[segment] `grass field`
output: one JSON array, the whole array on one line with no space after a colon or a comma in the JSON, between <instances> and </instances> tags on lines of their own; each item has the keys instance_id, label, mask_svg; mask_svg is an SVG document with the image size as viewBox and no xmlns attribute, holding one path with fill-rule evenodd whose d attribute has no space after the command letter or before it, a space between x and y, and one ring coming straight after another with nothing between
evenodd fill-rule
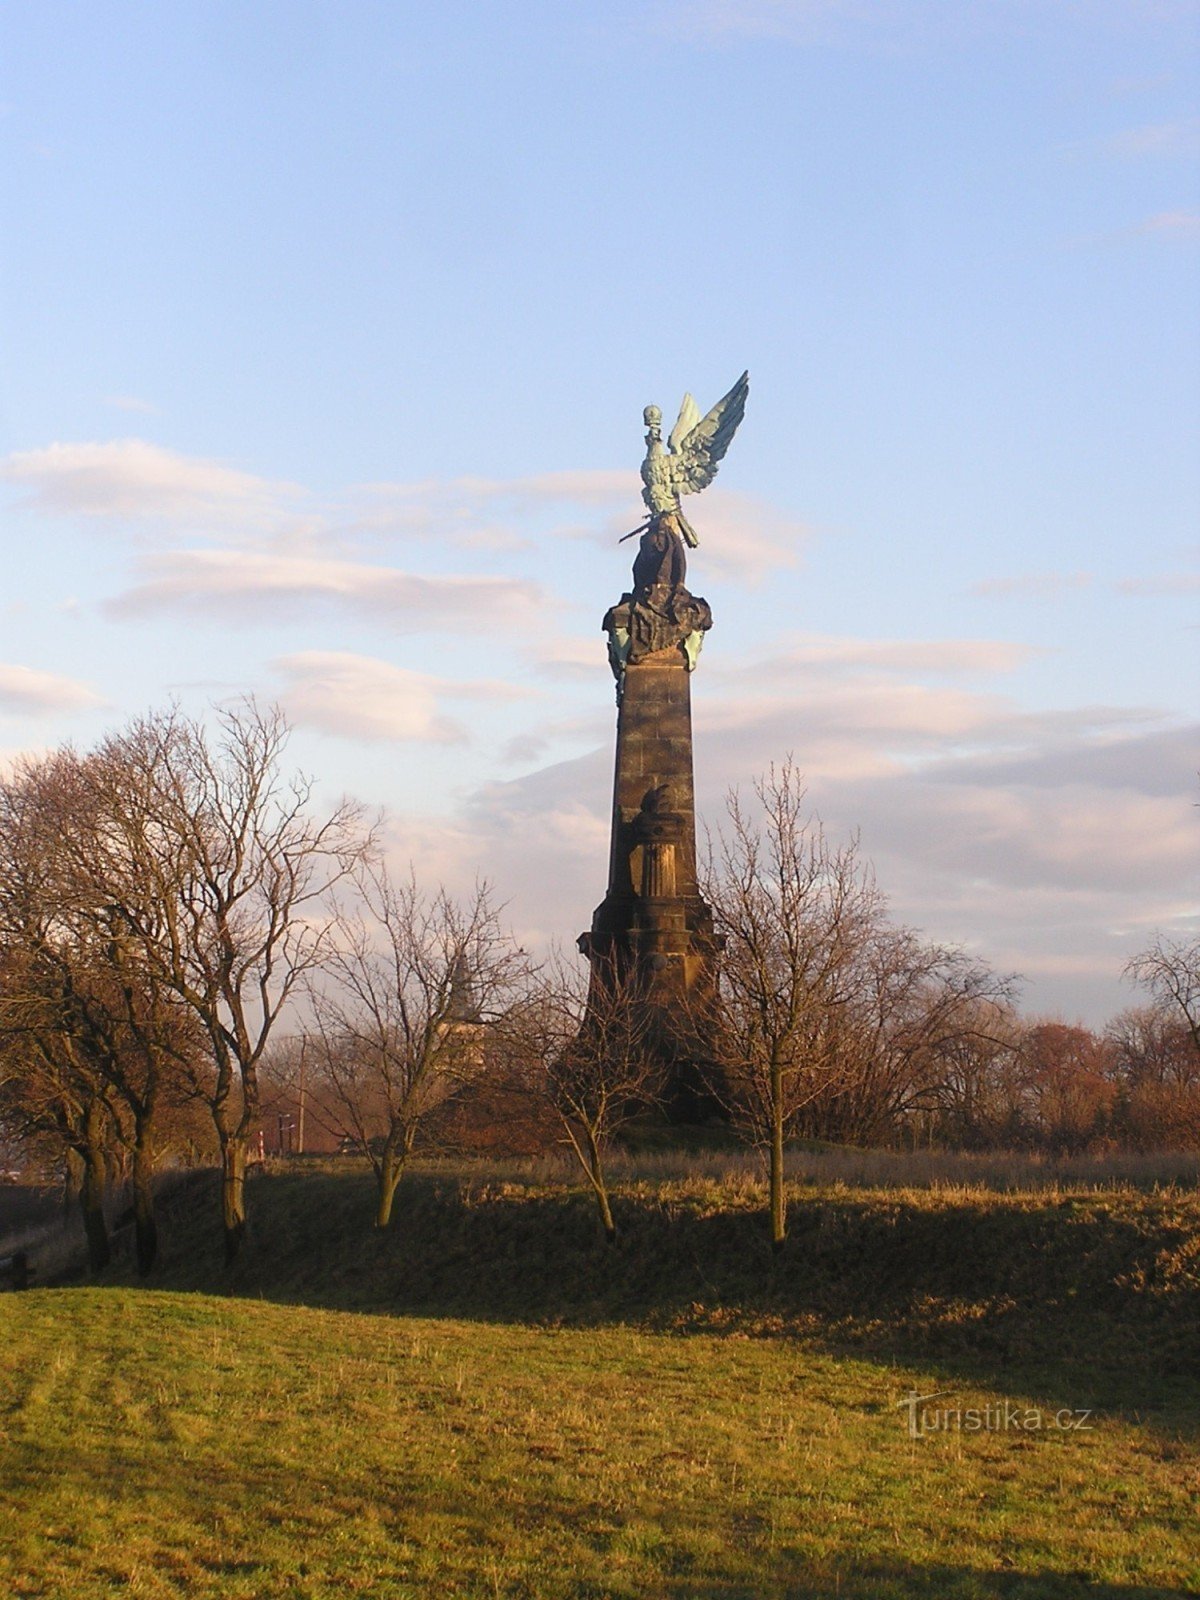
<instances>
[{"instance_id":1,"label":"grass field","mask_svg":"<svg viewBox=\"0 0 1200 1600\"><path fill-rule=\"evenodd\" d=\"M826 1356L786 1341L655 1334L628 1328L550 1330L454 1321L399 1319L121 1289L36 1292L6 1301L4 1486L9 1503L0 1585L11 1596L176 1595L766 1596L771 1595L1065 1596L1182 1593L1200 1582L1193 1454L1171 1430L1102 1415L1089 1432L942 1434L911 1440L896 1401L939 1386L930 1373ZM984 1404L986 1393L968 1388L954 1402Z\"/></svg>"},{"instance_id":2,"label":"grass field","mask_svg":"<svg viewBox=\"0 0 1200 1600\"><path fill-rule=\"evenodd\" d=\"M254 1236L237 1272L223 1278L209 1196L201 1195L169 1227L159 1291L120 1281L7 1296L1 1301L0 1594L18 1597L231 1596L724 1597L1146 1597L1200 1592L1200 1407L1195 1368L1200 1209L1194 1192L1110 1190L1063 1194L841 1190L798 1195L793 1235L781 1264L760 1248L756 1194L710 1181L628 1185L618 1198L622 1241L606 1251L584 1197L515 1182L422 1175L406 1193L389 1236L371 1234L366 1179L325 1173L258 1180L252 1192ZM903 1402L913 1390L965 1418L912 1439ZM1053 1426L1057 1413L1087 1409L1087 1428ZM960 1425L990 1407L989 1429Z\"/></svg>"}]
</instances>

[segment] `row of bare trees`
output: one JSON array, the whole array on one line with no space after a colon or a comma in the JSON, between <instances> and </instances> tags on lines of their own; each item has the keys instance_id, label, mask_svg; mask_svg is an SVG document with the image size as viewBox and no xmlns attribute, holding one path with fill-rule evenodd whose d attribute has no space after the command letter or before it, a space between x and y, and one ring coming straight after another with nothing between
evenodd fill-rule
<instances>
[{"instance_id":1,"label":"row of bare trees","mask_svg":"<svg viewBox=\"0 0 1200 1600\"><path fill-rule=\"evenodd\" d=\"M507 1114L528 1119L534 1103L552 1113L602 1196L601 1149L622 1119L651 1102L649 1057L629 1041L618 1071L610 1063L615 1032L590 1022L584 1047L587 978L556 959L538 966L509 934L487 883L462 900L389 875L378 846L378 826L346 800L318 815L310 779L283 770L288 727L279 712L248 703L217 713L214 730L174 712L142 718L85 755L68 748L21 763L0 785L0 1121L6 1133L75 1179L93 1268L103 1268L110 1254L106 1199L118 1178L131 1190L139 1268L148 1273L157 1255L154 1172L166 1140L214 1150L219 1161L226 1260L236 1258L246 1231L246 1170L263 1114L263 1069L280 1058L282 1017L321 1094L328 1124L371 1161L377 1184L376 1224L386 1227L409 1156L434 1114L485 1078L504 1083ZM611 994L614 1019L624 998Z\"/></svg>"},{"instance_id":2,"label":"row of bare trees","mask_svg":"<svg viewBox=\"0 0 1200 1600\"><path fill-rule=\"evenodd\" d=\"M246 1229L246 1168L263 1116L263 1075L287 1029L329 1131L368 1157L377 1180L376 1225L387 1227L409 1158L452 1108L485 1093L491 1115L528 1123L574 1150L610 1241L616 1233L606 1174L607 1149L625 1121L658 1105L661 1067L651 1015L630 976L593 973L558 956L536 963L514 940L486 883L464 898L387 874L375 822L349 801L318 811L312 781L284 770L288 728L280 713L248 702L217 713L211 727L171 711L138 720L86 754L68 748L22 764L0 785L0 1126L66 1169L79 1196L93 1266L108 1259L106 1198L117 1178L130 1190L140 1269L155 1261L154 1169L169 1142L218 1158L226 1258L235 1259ZM724 944L719 1017L680 1018L683 1033L709 1040L702 1071L715 1107L766 1156L773 1242L785 1239L784 1145L800 1134L855 1144L896 1141L917 1126L947 1142L1077 1148L1103 1137L1190 1145L1200 1139L1196 948L1158 942L1131 967L1155 1003L1118 1021L1103 1040L1060 1024L1027 1025L1014 1012L1010 984L977 959L895 924L856 841L835 847L806 808L800 777L788 763L759 782L749 803L734 795L710 853L705 885Z\"/></svg>"},{"instance_id":3,"label":"row of bare trees","mask_svg":"<svg viewBox=\"0 0 1200 1600\"><path fill-rule=\"evenodd\" d=\"M321 902L370 845L360 808L346 801L314 819L311 781L282 772L287 727L280 713L248 703L217 715L215 732L174 712L143 718L82 756L70 748L22 764L0 787L0 1089L4 1120L44 1143L54 1140L82 1171L82 1200L92 1262L101 1265L108 1254L102 1193L114 1143L127 1150L140 1266L149 1271L156 1249L152 1178L165 1101L206 1109L219 1153L226 1254L232 1260L244 1235L246 1162L259 1113L259 1069L275 1026L304 976L322 959L328 926Z\"/></svg>"},{"instance_id":4,"label":"row of bare trees","mask_svg":"<svg viewBox=\"0 0 1200 1600\"><path fill-rule=\"evenodd\" d=\"M929 942L894 922L855 841L836 848L808 811L799 775L787 763L758 784L749 803L734 795L710 854L705 886L724 942L720 1015L681 1020L680 1033L709 1037L709 1051L699 1066L715 1107L764 1155L769 1176L771 1233L778 1246L786 1235L784 1150L797 1135L859 1145L925 1138L967 1147L1017 1147L1063 1153L1120 1143L1144 1148L1193 1147L1200 1141L1200 1054L1183 1012L1165 1009L1197 952L1161 942L1130 968L1133 978L1159 974L1155 1005L1125 1013L1102 1038L1082 1028L1022 1020L1011 1001L1014 985L959 949ZM535 968L506 942L486 891L463 909L439 895L424 901L413 882L398 894L376 879L363 898L375 929L356 921L333 961L340 979L332 994L314 994L317 1057L336 1106L335 1125L372 1154L384 1223L408 1154L432 1113L482 1079L505 1090L488 1108L509 1122L531 1122L549 1106L594 1195L606 1238L616 1235L606 1171L606 1151L625 1121L658 1105L663 1086L654 1019L632 977L613 970L588 987L586 970L555 957Z\"/></svg>"},{"instance_id":5,"label":"row of bare trees","mask_svg":"<svg viewBox=\"0 0 1200 1600\"><path fill-rule=\"evenodd\" d=\"M1022 1018L1013 1004L1016 983L960 949L931 942L894 923L856 840L835 848L805 806L802 782L790 762L756 783L752 805L730 796L727 821L711 849L706 889L723 935L721 1058L731 1115L768 1154L772 1240L779 1246L785 1234L784 1141L797 1135L851 1145L900 1144L920 1137L955 1147L1039 1150L1057 1155L1115 1148L1193 1150L1200 1147L1200 941L1159 937L1126 967L1126 977L1149 991L1151 1003L1122 1013L1100 1035L1080 1026Z\"/></svg>"},{"instance_id":6,"label":"row of bare trees","mask_svg":"<svg viewBox=\"0 0 1200 1600\"><path fill-rule=\"evenodd\" d=\"M777 1249L785 1238L784 1145L789 1137L804 1133L864 1144L885 1139L937 1077L943 1053L972 1039L987 1008L1006 1005L1012 983L958 949L929 943L889 919L886 902L855 840L838 847L830 843L818 818L806 813L804 788L795 767L787 761L755 785L755 804L730 795L727 822L710 853L706 887L725 946L721 975L723 1029L717 1054L730 1113L768 1153L771 1234Z\"/></svg>"},{"instance_id":7,"label":"row of bare trees","mask_svg":"<svg viewBox=\"0 0 1200 1600\"><path fill-rule=\"evenodd\" d=\"M1100 1032L1056 1021L1030 1021L1005 1008L987 1015L974 1047L954 1051L946 1060L944 1072L924 1096L910 1127L941 1143L969 1149L1019 1149L1059 1155L1118 1149L1138 1151L1194 1150L1200 1147L1200 1051L1191 1026L1165 998L1155 995L1151 1003L1123 1011ZM1200 950L1183 945L1179 955L1195 964Z\"/></svg>"}]
</instances>

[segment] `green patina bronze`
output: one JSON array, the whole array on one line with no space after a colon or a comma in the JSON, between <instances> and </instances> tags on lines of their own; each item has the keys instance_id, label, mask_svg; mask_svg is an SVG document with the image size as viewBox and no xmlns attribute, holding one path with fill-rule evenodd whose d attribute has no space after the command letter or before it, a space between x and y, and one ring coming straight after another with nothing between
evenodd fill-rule
<instances>
[{"instance_id":1,"label":"green patina bronze","mask_svg":"<svg viewBox=\"0 0 1200 1600\"><path fill-rule=\"evenodd\" d=\"M699 543L696 535L681 510L680 499L683 494L699 492L710 485L742 419L748 392L748 372L744 372L727 394L702 418L691 393L685 393L676 423L664 449L661 431L662 413L656 405L644 408L647 453L641 469L644 501L651 514L650 526L665 525L678 532L691 548Z\"/></svg>"},{"instance_id":2,"label":"green patina bronze","mask_svg":"<svg viewBox=\"0 0 1200 1600\"><path fill-rule=\"evenodd\" d=\"M707 603L686 589L686 544L695 547L699 540L681 510L680 496L709 487L742 419L748 394L748 373L743 373L733 387L702 419L691 393L685 394L676 423L664 448L661 431L661 411L654 405L645 408L647 454L642 466L643 498L651 516L625 538L642 535L633 568L633 586L606 615L602 626L609 639L609 658L621 700L628 667L662 651L678 649L689 673L695 669L704 637L713 620Z\"/></svg>"}]
</instances>

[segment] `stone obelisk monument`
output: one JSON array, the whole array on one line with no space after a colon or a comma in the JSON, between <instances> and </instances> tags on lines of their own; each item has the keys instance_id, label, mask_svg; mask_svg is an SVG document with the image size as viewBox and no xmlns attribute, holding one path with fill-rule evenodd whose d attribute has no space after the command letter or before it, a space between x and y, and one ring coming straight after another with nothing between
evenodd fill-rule
<instances>
[{"instance_id":1,"label":"stone obelisk monument","mask_svg":"<svg viewBox=\"0 0 1200 1600\"><path fill-rule=\"evenodd\" d=\"M630 1003L646 1007L655 1049L661 1059L666 1102L673 1116L684 1119L703 1113L719 946L697 877L690 682L712 617L708 603L687 590L685 545L699 542L680 508L680 495L710 484L743 414L748 387L746 374L703 419L688 394L665 450L661 438L661 414L656 406L645 408L647 455L641 471L649 514L633 566L632 588L603 618L619 701L607 894L578 945L591 962L593 985L619 985Z\"/></svg>"}]
</instances>

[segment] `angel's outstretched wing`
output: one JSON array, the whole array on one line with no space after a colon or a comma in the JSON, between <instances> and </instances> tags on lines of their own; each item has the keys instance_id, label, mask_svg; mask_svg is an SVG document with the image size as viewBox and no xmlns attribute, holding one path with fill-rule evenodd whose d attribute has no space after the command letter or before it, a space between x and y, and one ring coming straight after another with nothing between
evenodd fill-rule
<instances>
[{"instance_id":1,"label":"angel's outstretched wing","mask_svg":"<svg viewBox=\"0 0 1200 1600\"><path fill-rule=\"evenodd\" d=\"M748 392L748 372L745 372L725 396L689 431L676 448L679 461L676 479L680 493L694 493L706 488L712 481L743 416Z\"/></svg>"},{"instance_id":2,"label":"angel's outstretched wing","mask_svg":"<svg viewBox=\"0 0 1200 1600\"><path fill-rule=\"evenodd\" d=\"M683 442L701 420L699 408L690 392L683 397L677 421L670 435L668 442L669 449L674 453L679 453Z\"/></svg>"}]
</instances>

